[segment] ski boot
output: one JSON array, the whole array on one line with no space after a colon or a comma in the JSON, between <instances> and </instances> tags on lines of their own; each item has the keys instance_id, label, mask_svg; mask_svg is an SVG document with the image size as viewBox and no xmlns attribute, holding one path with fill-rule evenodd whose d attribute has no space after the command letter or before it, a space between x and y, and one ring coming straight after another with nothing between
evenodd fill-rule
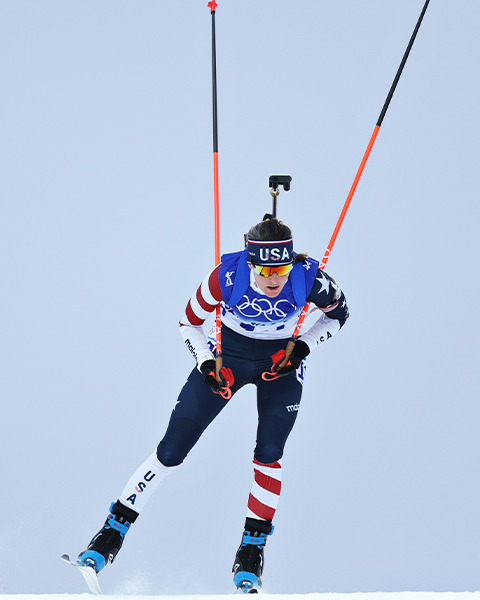
<instances>
[{"instance_id":1,"label":"ski boot","mask_svg":"<svg viewBox=\"0 0 480 600\"><path fill-rule=\"evenodd\" d=\"M131 525L138 517L138 513L126 507L118 501L110 505L110 513L101 530L93 537L86 550L79 555L77 565L84 566L93 567L96 573L100 571L108 564L113 562L121 547L125 536Z\"/></svg>"},{"instance_id":2,"label":"ski boot","mask_svg":"<svg viewBox=\"0 0 480 600\"><path fill-rule=\"evenodd\" d=\"M265 544L268 536L273 533L274 528L270 521L266 521L249 518L247 518L245 524L245 529L240 547L237 552L232 570L234 574L234 583L238 589L246 593L258 593L258 588L262 586L261 579L263 568L264 559L263 557Z\"/></svg>"}]
</instances>

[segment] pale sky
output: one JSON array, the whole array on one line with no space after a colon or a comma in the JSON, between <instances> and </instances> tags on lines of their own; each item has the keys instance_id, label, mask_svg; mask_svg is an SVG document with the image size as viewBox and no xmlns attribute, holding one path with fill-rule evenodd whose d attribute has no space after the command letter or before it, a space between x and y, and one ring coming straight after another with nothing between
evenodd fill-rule
<instances>
[{"instance_id":1,"label":"pale sky","mask_svg":"<svg viewBox=\"0 0 480 600\"><path fill-rule=\"evenodd\" d=\"M2 184L0 251L2 369L0 593L83 593L84 581L59 558L83 551L134 470L156 448L182 385L194 364L177 331L187 300L214 264L211 87L211 19L206 0L166 2L119 0L18 0L0 3L0 180ZM309 357L301 411L285 450L283 487L273 534L265 551L264 590L273 593L388 591L474 591L480 584L478 339L478 141L479 137L478 30L480 6L476 0L432 0L326 269L344 289L352 316L338 335ZM253 3L219 0L216 19L219 120L219 158L222 252L241 250L244 233L272 207L267 181L270 174L291 174L291 192L280 194L279 217L293 229L296 249L321 259L424 3L420 0L263 0ZM166 594L233 593L231 567L241 536L251 482L256 419L254 388L245 388L215 421L182 466L163 485L128 534L119 558L100 575L104 593Z\"/></svg>"}]
</instances>

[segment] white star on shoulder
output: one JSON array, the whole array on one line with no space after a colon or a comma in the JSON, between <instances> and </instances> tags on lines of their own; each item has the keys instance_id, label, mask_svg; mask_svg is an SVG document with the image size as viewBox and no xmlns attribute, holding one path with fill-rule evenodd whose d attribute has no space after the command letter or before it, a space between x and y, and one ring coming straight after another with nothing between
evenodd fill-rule
<instances>
[{"instance_id":1,"label":"white star on shoulder","mask_svg":"<svg viewBox=\"0 0 480 600\"><path fill-rule=\"evenodd\" d=\"M316 279L321 285L322 286L319 292L320 293L324 292L325 290L328 295L330 287L330 283L329 279L322 274L320 274Z\"/></svg>"}]
</instances>

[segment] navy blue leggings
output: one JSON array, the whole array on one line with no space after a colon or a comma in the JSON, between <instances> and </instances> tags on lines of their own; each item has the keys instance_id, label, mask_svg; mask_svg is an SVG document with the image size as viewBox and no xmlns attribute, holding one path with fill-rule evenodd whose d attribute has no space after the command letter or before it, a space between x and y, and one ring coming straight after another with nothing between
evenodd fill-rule
<instances>
[{"instance_id":1,"label":"navy blue leggings","mask_svg":"<svg viewBox=\"0 0 480 600\"><path fill-rule=\"evenodd\" d=\"M286 376L267 382L261 378L261 373L271 370L272 362L271 355L281 349L285 349L289 340L261 340L248 338L222 326L223 366L231 368L235 379L232 389L232 399L236 392L246 384L253 383L257 389L257 399L258 421L256 446L254 454L257 461L264 464L274 463L282 457L285 444L295 422L302 392L302 384L299 380L304 370L304 362L297 372L293 371ZM198 369L194 368L180 393L178 400L173 410L166 433L157 449L157 457L164 466L176 466L182 462L208 426L226 405L228 401L213 392L205 382Z\"/></svg>"}]
</instances>

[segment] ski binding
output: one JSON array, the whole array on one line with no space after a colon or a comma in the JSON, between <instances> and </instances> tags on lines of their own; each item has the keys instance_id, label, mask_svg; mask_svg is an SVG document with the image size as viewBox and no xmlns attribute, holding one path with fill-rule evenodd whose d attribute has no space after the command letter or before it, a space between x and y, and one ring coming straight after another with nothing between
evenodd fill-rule
<instances>
[{"instance_id":1,"label":"ski binding","mask_svg":"<svg viewBox=\"0 0 480 600\"><path fill-rule=\"evenodd\" d=\"M236 585L237 589L245 593L254 594L258 593L259 580L254 574L246 571L240 571L235 574L234 580L234 584Z\"/></svg>"},{"instance_id":2,"label":"ski binding","mask_svg":"<svg viewBox=\"0 0 480 600\"><path fill-rule=\"evenodd\" d=\"M64 553L61 557L62 560L75 567L81 572L91 592L98 595L101 595L101 592L98 579L97 573L93 565L93 560L91 565L85 565L78 562L71 561L68 555Z\"/></svg>"}]
</instances>

